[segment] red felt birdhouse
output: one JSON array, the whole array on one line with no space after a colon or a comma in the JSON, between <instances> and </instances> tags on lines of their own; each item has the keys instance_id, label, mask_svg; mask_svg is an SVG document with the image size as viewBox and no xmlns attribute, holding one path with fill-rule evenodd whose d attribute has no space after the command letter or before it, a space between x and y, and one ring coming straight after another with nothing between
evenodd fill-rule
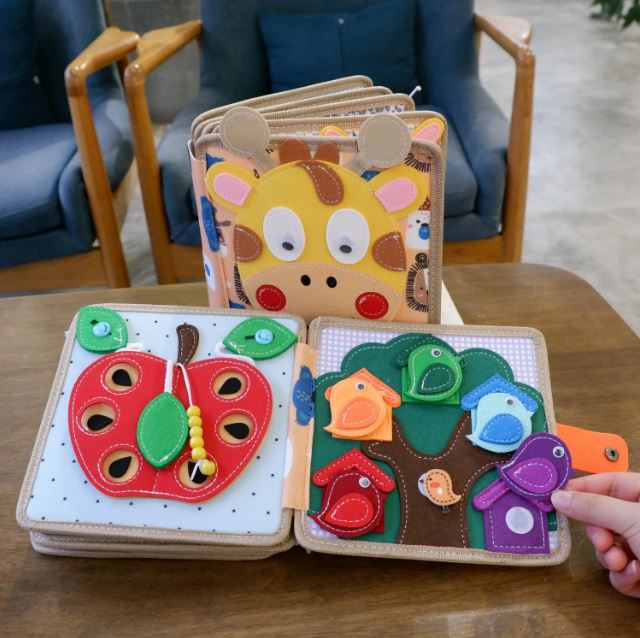
<instances>
[{"instance_id":1,"label":"red felt birdhouse","mask_svg":"<svg viewBox=\"0 0 640 638\"><path fill-rule=\"evenodd\" d=\"M311 517L321 527L327 531L338 536L347 538L361 536L369 532L384 532L384 502L387 496L395 487L395 481L370 460L359 450L354 448L313 474L313 484L324 488L321 509Z\"/></svg>"}]
</instances>

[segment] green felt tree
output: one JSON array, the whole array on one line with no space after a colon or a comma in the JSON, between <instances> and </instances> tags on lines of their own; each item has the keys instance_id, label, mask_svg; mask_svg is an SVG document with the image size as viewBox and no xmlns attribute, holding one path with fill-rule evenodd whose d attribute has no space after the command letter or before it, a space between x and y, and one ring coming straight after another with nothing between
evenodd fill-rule
<instances>
[{"instance_id":1,"label":"green felt tree","mask_svg":"<svg viewBox=\"0 0 640 638\"><path fill-rule=\"evenodd\" d=\"M460 357L463 373L460 397L464 395L494 375L499 374L509 381L514 382L513 372L507 362L494 352L478 348L468 349L459 354L445 342L432 335L406 333L384 344L363 344L351 350L343 360L341 372L328 373L319 377L316 392L314 436L311 464L311 474L328 464L339 456L356 447L367 453L369 442L333 438L324 428L331 420L330 406L325 397L326 389L364 367L400 394L402 393L402 362L406 360L408 352L421 345L430 344ZM464 435L470 433L468 414L457 405L402 402L401 406L393 410L394 419L400 426L407 443L422 455L437 455L451 448L456 431L465 428ZM472 496L498 477L494 469L483 470L466 491L466 499L451 508L451 520L462 518L466 530L453 541L440 542L435 539L423 544L484 547L483 515L470 506ZM361 539L380 542L399 542L401 521L406 519L407 498L402 503L397 488L388 497L385 504L385 529L383 533L372 532L362 536ZM491 454L474 446L463 435L456 445L455 454L471 454L478 468L487 464L487 454L498 462L506 460L508 455ZM518 387L535 398L541 406L533 417L533 431L546 431L547 427L541 394L526 384L516 383ZM321 506L322 490L311 483L310 496L310 511L315 514ZM397 478L391 466L371 453L377 465L395 479ZM448 461L457 494L461 494L464 490L456 485L455 459L449 456ZM424 499L424 507L444 521L442 512ZM417 485L411 485L410 489L417 491Z\"/></svg>"}]
</instances>

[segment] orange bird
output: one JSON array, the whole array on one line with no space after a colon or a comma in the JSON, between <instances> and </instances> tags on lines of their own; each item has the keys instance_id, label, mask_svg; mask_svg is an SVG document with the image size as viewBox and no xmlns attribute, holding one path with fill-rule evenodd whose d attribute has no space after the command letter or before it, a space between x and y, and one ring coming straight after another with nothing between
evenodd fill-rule
<instances>
[{"instance_id":1,"label":"orange bird","mask_svg":"<svg viewBox=\"0 0 640 638\"><path fill-rule=\"evenodd\" d=\"M357 440L369 440L392 441L392 408L401 405L401 396L363 367L362 369L325 390L325 397L330 403L332 421L324 429L332 434L334 438Z\"/></svg>"}]
</instances>

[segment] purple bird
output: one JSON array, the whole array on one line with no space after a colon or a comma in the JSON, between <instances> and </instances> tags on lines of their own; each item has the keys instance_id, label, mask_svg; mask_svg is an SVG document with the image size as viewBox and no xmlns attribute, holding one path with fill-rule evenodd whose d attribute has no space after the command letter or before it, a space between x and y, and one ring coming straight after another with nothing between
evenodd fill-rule
<instances>
[{"instance_id":1,"label":"purple bird","mask_svg":"<svg viewBox=\"0 0 640 638\"><path fill-rule=\"evenodd\" d=\"M554 509L550 499L552 492L565 486L573 472L568 448L557 436L542 432L533 434L525 439L508 463L496 466L500 477L474 497L473 506L484 513L486 548L491 551L515 553L549 553L547 514Z\"/></svg>"}]
</instances>

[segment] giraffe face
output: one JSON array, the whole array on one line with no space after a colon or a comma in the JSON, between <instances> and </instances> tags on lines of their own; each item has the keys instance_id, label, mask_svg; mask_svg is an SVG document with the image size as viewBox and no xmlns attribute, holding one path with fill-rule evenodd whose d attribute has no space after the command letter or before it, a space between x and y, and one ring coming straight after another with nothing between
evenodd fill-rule
<instances>
[{"instance_id":1,"label":"giraffe face","mask_svg":"<svg viewBox=\"0 0 640 638\"><path fill-rule=\"evenodd\" d=\"M426 184L417 170L404 166L393 167L367 181L346 168L329 161L307 159L302 161L291 161L269 171L258 179L241 167L225 162L216 163L207 173L206 182L209 193L215 201L236 213L234 245L238 269L244 291L253 306L276 311L290 311L309 319L317 315L317 307L326 308L326 313L370 319L393 319L399 307L406 279L407 268L404 244L396 220L424 201Z\"/></svg>"}]
</instances>

